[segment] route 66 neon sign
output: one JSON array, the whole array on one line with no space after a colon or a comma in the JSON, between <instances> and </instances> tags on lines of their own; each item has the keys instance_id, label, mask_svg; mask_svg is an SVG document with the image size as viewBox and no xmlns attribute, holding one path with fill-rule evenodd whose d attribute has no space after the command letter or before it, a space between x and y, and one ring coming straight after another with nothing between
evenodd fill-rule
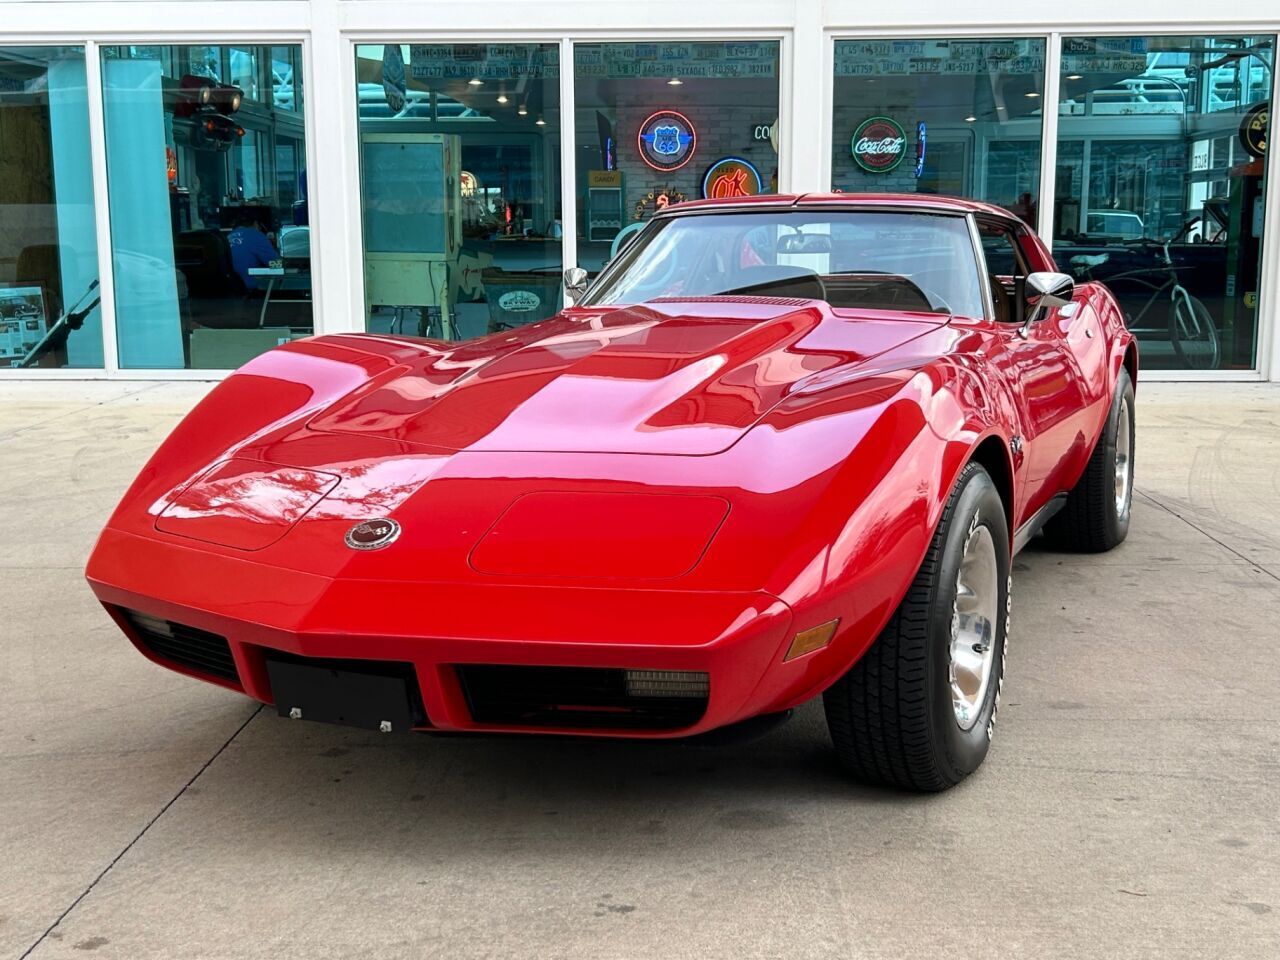
<instances>
[{"instance_id":1,"label":"route 66 neon sign","mask_svg":"<svg viewBox=\"0 0 1280 960\"><path fill-rule=\"evenodd\" d=\"M637 136L637 144L642 159L652 168L664 172L678 169L686 164L692 157L696 148L696 132L690 120L678 111L662 110L652 114L641 124Z\"/></svg>"}]
</instances>

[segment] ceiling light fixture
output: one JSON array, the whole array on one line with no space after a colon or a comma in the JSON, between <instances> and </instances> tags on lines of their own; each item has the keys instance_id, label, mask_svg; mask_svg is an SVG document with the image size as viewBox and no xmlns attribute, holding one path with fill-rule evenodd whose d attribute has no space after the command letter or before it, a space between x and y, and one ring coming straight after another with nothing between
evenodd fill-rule
<instances>
[{"instance_id":1,"label":"ceiling light fixture","mask_svg":"<svg viewBox=\"0 0 1280 960\"><path fill-rule=\"evenodd\" d=\"M1035 99L1040 97L1040 93L1033 91L1024 94L1025 98Z\"/></svg>"},{"instance_id":2,"label":"ceiling light fixture","mask_svg":"<svg viewBox=\"0 0 1280 960\"><path fill-rule=\"evenodd\" d=\"M674 77L667 81L667 84L673 86L678 86L683 84L683 81L678 78Z\"/></svg>"},{"instance_id":3,"label":"ceiling light fixture","mask_svg":"<svg viewBox=\"0 0 1280 960\"><path fill-rule=\"evenodd\" d=\"M1082 79L1082 74L1071 74L1066 77L1067 80L1078 80Z\"/></svg>"},{"instance_id":4,"label":"ceiling light fixture","mask_svg":"<svg viewBox=\"0 0 1280 960\"><path fill-rule=\"evenodd\" d=\"M499 104L505 104L509 102L509 98L504 94L500 94L496 99Z\"/></svg>"},{"instance_id":5,"label":"ceiling light fixture","mask_svg":"<svg viewBox=\"0 0 1280 960\"><path fill-rule=\"evenodd\" d=\"M477 77L473 77L468 81L468 85L473 86L478 86L482 85L484 81Z\"/></svg>"},{"instance_id":6,"label":"ceiling light fixture","mask_svg":"<svg viewBox=\"0 0 1280 960\"><path fill-rule=\"evenodd\" d=\"M535 125L541 126L545 126L546 122L543 117L539 116L537 120L535 121Z\"/></svg>"},{"instance_id":7,"label":"ceiling light fixture","mask_svg":"<svg viewBox=\"0 0 1280 960\"><path fill-rule=\"evenodd\" d=\"M971 123L976 121L976 116L971 115L964 118L966 122Z\"/></svg>"},{"instance_id":8,"label":"ceiling light fixture","mask_svg":"<svg viewBox=\"0 0 1280 960\"><path fill-rule=\"evenodd\" d=\"M522 103L518 108L517 113L521 116L526 116L528 112L526 106Z\"/></svg>"}]
</instances>

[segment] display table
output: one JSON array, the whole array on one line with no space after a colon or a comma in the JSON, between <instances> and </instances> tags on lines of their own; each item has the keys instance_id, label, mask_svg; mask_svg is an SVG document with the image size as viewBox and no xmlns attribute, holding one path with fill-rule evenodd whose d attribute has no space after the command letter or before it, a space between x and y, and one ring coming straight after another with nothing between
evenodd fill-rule
<instances>
[{"instance_id":1,"label":"display table","mask_svg":"<svg viewBox=\"0 0 1280 960\"><path fill-rule=\"evenodd\" d=\"M288 289L305 291L307 296L298 299L303 302L311 302L311 280L310 263L304 265L287 265L249 268L247 272L250 276L261 279L265 278L267 282L260 312L258 326L264 328L268 309L274 293L278 290Z\"/></svg>"}]
</instances>

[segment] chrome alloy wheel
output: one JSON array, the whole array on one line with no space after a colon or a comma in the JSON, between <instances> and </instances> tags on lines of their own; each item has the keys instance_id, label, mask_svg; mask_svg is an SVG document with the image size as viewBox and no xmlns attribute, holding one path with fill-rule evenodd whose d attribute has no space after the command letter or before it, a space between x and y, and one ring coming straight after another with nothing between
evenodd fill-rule
<instances>
[{"instance_id":1,"label":"chrome alloy wheel","mask_svg":"<svg viewBox=\"0 0 1280 960\"><path fill-rule=\"evenodd\" d=\"M999 601L999 575L995 546L990 530L985 526L975 524L968 533L956 581L956 593L951 632L949 677L955 718L961 730L969 731L977 721L986 697L994 661Z\"/></svg>"},{"instance_id":2,"label":"chrome alloy wheel","mask_svg":"<svg viewBox=\"0 0 1280 960\"><path fill-rule=\"evenodd\" d=\"M1117 517L1122 518L1126 515L1130 504L1132 476L1132 442L1131 425L1132 415L1129 399L1125 397L1121 401L1116 439L1114 490L1115 494L1115 507Z\"/></svg>"}]
</instances>

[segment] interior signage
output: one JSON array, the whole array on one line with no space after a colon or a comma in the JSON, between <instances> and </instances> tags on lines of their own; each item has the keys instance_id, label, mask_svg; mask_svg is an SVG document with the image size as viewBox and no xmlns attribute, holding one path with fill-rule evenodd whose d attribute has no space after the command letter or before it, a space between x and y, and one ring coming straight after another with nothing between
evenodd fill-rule
<instances>
[{"instance_id":1,"label":"interior signage","mask_svg":"<svg viewBox=\"0 0 1280 960\"><path fill-rule=\"evenodd\" d=\"M715 161L707 170L703 177L702 192L704 198L722 199L757 195L762 192L762 179L757 168L745 159L729 156Z\"/></svg>"},{"instance_id":2,"label":"interior signage","mask_svg":"<svg viewBox=\"0 0 1280 960\"><path fill-rule=\"evenodd\" d=\"M498 306L503 310L514 313L530 312L537 309L541 304L541 299L536 293L526 290L514 290L503 294L498 299Z\"/></svg>"},{"instance_id":3,"label":"interior signage","mask_svg":"<svg viewBox=\"0 0 1280 960\"><path fill-rule=\"evenodd\" d=\"M896 168L904 158L906 137L904 128L892 118L877 116L866 119L859 125L851 139L851 153L858 166L868 173L887 173Z\"/></svg>"},{"instance_id":4,"label":"interior signage","mask_svg":"<svg viewBox=\"0 0 1280 960\"><path fill-rule=\"evenodd\" d=\"M637 136L637 144L642 159L653 169L665 172L672 171L684 166L692 157L696 148L696 131L687 117L675 110L661 110L650 115L640 126Z\"/></svg>"},{"instance_id":5,"label":"interior signage","mask_svg":"<svg viewBox=\"0 0 1280 960\"><path fill-rule=\"evenodd\" d=\"M1247 112L1241 123L1239 134L1242 143L1248 153L1255 157L1260 158L1265 156L1267 149L1269 122L1269 103L1260 103Z\"/></svg>"},{"instance_id":6,"label":"interior signage","mask_svg":"<svg viewBox=\"0 0 1280 960\"><path fill-rule=\"evenodd\" d=\"M948 75L1008 75L1042 76L1045 69L1044 41L1012 38L1004 40L880 40L836 41L834 71L837 77L883 78L887 76ZM1137 74L1146 70L1146 58L1144 53L1140 56L1126 55L1122 62ZM1068 53L1069 37L1063 39L1064 63ZM1094 59L1093 47L1089 47L1089 59Z\"/></svg>"},{"instance_id":7,"label":"interior signage","mask_svg":"<svg viewBox=\"0 0 1280 960\"><path fill-rule=\"evenodd\" d=\"M776 118L772 123L756 123L751 126L750 139L754 142L769 142L775 153L777 150L777 122Z\"/></svg>"},{"instance_id":8,"label":"interior signage","mask_svg":"<svg viewBox=\"0 0 1280 960\"><path fill-rule=\"evenodd\" d=\"M659 212L672 205L686 201L687 197L684 193L670 186L652 189L636 202L634 214L636 220L644 220L653 213Z\"/></svg>"}]
</instances>

